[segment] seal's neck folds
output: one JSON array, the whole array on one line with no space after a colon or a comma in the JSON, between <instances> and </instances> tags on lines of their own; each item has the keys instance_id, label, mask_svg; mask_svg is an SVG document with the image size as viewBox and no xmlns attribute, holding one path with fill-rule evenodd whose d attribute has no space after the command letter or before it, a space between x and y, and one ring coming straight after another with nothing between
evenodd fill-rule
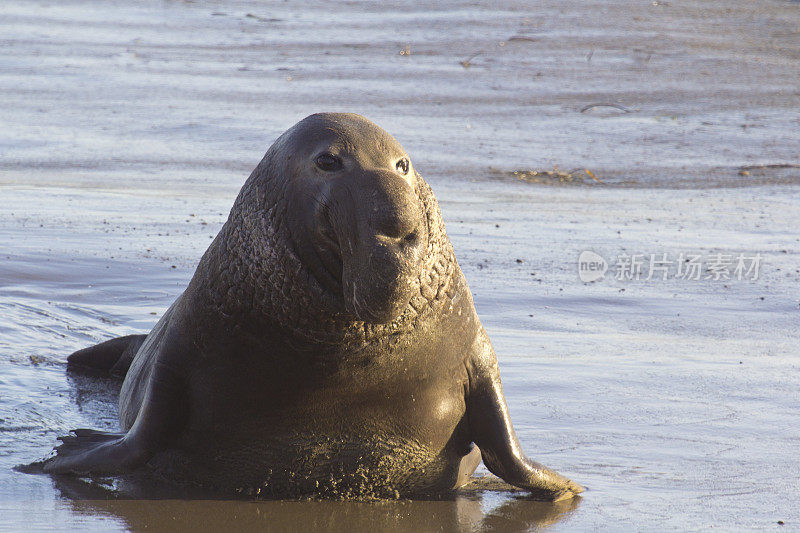
<instances>
[{"instance_id":1,"label":"seal's neck folds","mask_svg":"<svg viewBox=\"0 0 800 533\"><path fill-rule=\"evenodd\" d=\"M204 279L204 284L196 283L197 287L208 287L203 304L212 306L220 315L232 319L231 327L237 330L278 326L302 343L364 345L416 327L420 321L431 319L454 295L459 269L433 192L423 179L419 178L418 194L425 211L429 235L426 253L413 296L399 317L388 324L373 324L354 320L343 312L341 297L322 287L294 252L289 232L285 225L285 204L281 187L253 187L251 176L238 198L228 220L202 259L196 274Z\"/></svg>"}]
</instances>

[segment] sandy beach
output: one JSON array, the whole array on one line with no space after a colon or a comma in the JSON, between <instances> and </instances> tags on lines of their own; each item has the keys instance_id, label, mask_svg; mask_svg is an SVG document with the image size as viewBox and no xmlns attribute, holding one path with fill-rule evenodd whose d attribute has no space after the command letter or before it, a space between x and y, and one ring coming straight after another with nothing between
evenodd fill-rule
<instances>
[{"instance_id":1,"label":"sandy beach","mask_svg":"<svg viewBox=\"0 0 800 533\"><path fill-rule=\"evenodd\" d=\"M365 531L492 530L742 530L798 527L798 418L800 290L800 3L787 1L607 2L591 7L576 2L424 3L394 9L378 3L156 2L17 2L0 5L0 306L0 530L134 530L172 527ZM451 500L382 503L202 501L133 494L113 479L69 483L11 470L49 453L57 437L76 427L118 428L113 390L66 375L68 353L113 336L148 331L187 284L197 261L225 220L240 186L278 134L308 114L325 110L359 112L386 128L403 144L436 193L458 258L498 356L511 415L523 446L531 456L587 486L584 497L567 504L543 504L494 490L466 492ZM578 257L589 250L607 261L604 278L588 283L579 278ZM739 257L758 258L758 275L734 272ZM677 269L690 257L700 257L698 280ZM642 261L639 276L623 267L634 255ZM669 261L666 271L649 272L656 257ZM721 256L729 259L726 273L710 266Z\"/></svg>"}]
</instances>

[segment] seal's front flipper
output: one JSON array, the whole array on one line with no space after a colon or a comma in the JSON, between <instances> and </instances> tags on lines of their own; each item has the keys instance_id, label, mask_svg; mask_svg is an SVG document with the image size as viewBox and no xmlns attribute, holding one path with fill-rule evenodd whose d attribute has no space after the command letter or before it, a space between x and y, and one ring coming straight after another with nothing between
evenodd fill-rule
<instances>
[{"instance_id":1,"label":"seal's front flipper","mask_svg":"<svg viewBox=\"0 0 800 533\"><path fill-rule=\"evenodd\" d=\"M43 473L58 474L119 473L137 467L140 459L126 440L126 434L107 433L86 429L76 429L69 435L58 438L63 443L55 448L56 455L43 461L42 467Z\"/></svg>"},{"instance_id":2,"label":"seal's front flipper","mask_svg":"<svg viewBox=\"0 0 800 533\"><path fill-rule=\"evenodd\" d=\"M571 498L583 491L583 487L540 464L529 459L523 452L511 422L500 380L496 357L483 330L468 362L469 386L467 397L467 416L472 440L480 447L484 463L491 472L511 484L529 490L535 498L552 501L558 501Z\"/></svg>"},{"instance_id":3,"label":"seal's front flipper","mask_svg":"<svg viewBox=\"0 0 800 533\"><path fill-rule=\"evenodd\" d=\"M86 369L115 376L124 377L136 353L148 335L129 335L122 337L115 338L75 352L67 358L69 369Z\"/></svg>"},{"instance_id":4,"label":"seal's front flipper","mask_svg":"<svg viewBox=\"0 0 800 533\"><path fill-rule=\"evenodd\" d=\"M146 390L133 423L128 432L124 434L105 433L91 430L75 430L72 435L60 438L62 444L56 448L56 455L45 460L42 466L45 473L60 474L113 474L129 472L146 463L157 451L166 447L175 434L181 430L186 417L186 409L184 381L173 366L157 361L152 366L146 386ZM161 354L164 359L169 357Z\"/></svg>"}]
</instances>

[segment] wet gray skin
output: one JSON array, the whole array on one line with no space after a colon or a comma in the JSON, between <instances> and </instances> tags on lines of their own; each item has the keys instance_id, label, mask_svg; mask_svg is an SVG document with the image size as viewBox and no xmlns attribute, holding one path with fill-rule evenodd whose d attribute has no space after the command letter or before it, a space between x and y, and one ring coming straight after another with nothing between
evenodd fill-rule
<instances>
[{"instance_id":1,"label":"wet gray skin","mask_svg":"<svg viewBox=\"0 0 800 533\"><path fill-rule=\"evenodd\" d=\"M44 472L56 474L116 474L139 470L153 470L166 480L224 492L245 492L267 497L391 498L443 492L462 486L482 459L490 472L544 500L565 500L582 491L582 487L524 456L510 421L493 348L475 312L472 297L453 254L435 197L426 182L417 174L400 144L375 124L354 114L315 114L299 122L276 141L245 183L226 223L201 260L191 282L149 334L118 338L77 352L68 358L72 369L90 368L103 374L125 376L118 405L123 435L81 430L63 438L56 455L41 463Z\"/></svg>"}]
</instances>

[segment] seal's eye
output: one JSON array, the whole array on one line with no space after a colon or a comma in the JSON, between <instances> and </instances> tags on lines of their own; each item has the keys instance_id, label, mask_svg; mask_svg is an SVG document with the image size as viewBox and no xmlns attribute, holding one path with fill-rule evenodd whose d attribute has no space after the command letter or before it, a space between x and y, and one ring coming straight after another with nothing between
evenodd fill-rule
<instances>
[{"instance_id":1,"label":"seal's eye","mask_svg":"<svg viewBox=\"0 0 800 533\"><path fill-rule=\"evenodd\" d=\"M396 169L400 172L405 175L408 173L410 165L409 161L407 158L403 158L398 161L396 165Z\"/></svg>"},{"instance_id":2,"label":"seal's eye","mask_svg":"<svg viewBox=\"0 0 800 533\"><path fill-rule=\"evenodd\" d=\"M329 153L326 152L321 154L316 158L315 162L318 168L324 171L329 172L333 172L341 169L343 165L341 159Z\"/></svg>"}]
</instances>

